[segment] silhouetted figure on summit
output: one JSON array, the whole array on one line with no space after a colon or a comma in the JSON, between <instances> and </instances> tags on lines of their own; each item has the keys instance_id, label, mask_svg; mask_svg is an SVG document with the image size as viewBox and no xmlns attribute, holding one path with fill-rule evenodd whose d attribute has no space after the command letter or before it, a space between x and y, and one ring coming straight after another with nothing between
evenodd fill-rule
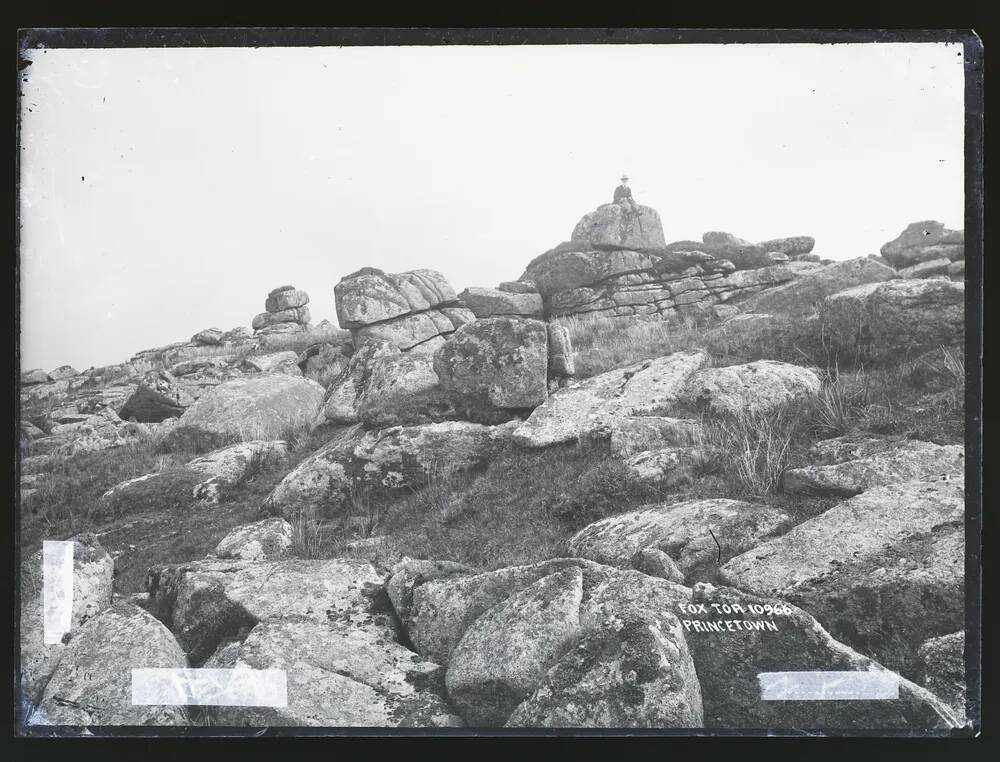
<instances>
[{"instance_id":1,"label":"silhouetted figure on summit","mask_svg":"<svg viewBox=\"0 0 1000 762\"><path fill-rule=\"evenodd\" d=\"M628 177L623 175L621 178L621 184L615 189L613 197L613 203L628 204L634 212L637 208L630 188L628 184Z\"/></svg>"}]
</instances>

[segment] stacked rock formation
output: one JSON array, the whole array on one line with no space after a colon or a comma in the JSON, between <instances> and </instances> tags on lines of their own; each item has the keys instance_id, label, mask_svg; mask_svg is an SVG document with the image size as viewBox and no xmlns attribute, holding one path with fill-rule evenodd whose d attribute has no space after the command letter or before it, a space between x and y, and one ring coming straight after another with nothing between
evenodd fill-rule
<instances>
[{"instance_id":1,"label":"stacked rock formation","mask_svg":"<svg viewBox=\"0 0 1000 762\"><path fill-rule=\"evenodd\" d=\"M532 260L519 280L524 291L537 290L543 300L543 314L549 318L574 315L614 317L639 315L664 318L705 311L716 304L736 301L770 287L793 280L799 272L819 266L808 260L814 241L806 236L771 240L755 245L727 233L707 232L701 242L685 241L665 244L659 215L648 207L638 206L640 213L634 220L618 205L609 204L585 216L574 229L572 239Z\"/></svg>"},{"instance_id":2,"label":"stacked rock formation","mask_svg":"<svg viewBox=\"0 0 1000 762\"><path fill-rule=\"evenodd\" d=\"M881 246L881 255L904 278L932 278L964 280L965 253L964 230L948 230L942 223L935 221L923 221L910 224L897 238Z\"/></svg>"},{"instance_id":3,"label":"stacked rock formation","mask_svg":"<svg viewBox=\"0 0 1000 762\"><path fill-rule=\"evenodd\" d=\"M262 335L299 332L310 322L310 315L308 307L309 297L307 293L286 284L269 292L265 305L265 311L254 317L252 326L257 335Z\"/></svg>"},{"instance_id":4,"label":"stacked rock formation","mask_svg":"<svg viewBox=\"0 0 1000 762\"><path fill-rule=\"evenodd\" d=\"M366 267L343 278L334 288L338 320L341 327L350 330L356 347L370 338L388 341L403 351L433 352L444 344L445 338L462 325L475 321L476 315L461 304L454 290L441 273L433 270L421 269L391 275L379 269Z\"/></svg>"}]
</instances>

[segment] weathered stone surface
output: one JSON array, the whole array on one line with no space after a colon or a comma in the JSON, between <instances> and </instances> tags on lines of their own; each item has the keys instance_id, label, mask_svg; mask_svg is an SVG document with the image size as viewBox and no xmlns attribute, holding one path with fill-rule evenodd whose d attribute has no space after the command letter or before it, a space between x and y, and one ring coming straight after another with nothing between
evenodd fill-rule
<instances>
[{"instance_id":1,"label":"weathered stone surface","mask_svg":"<svg viewBox=\"0 0 1000 762\"><path fill-rule=\"evenodd\" d=\"M669 446L691 445L696 443L701 434L701 426L699 421L661 416L628 416L612 422L610 446L613 454L625 457L652 450L656 450Z\"/></svg>"},{"instance_id":2,"label":"weathered stone surface","mask_svg":"<svg viewBox=\"0 0 1000 762\"><path fill-rule=\"evenodd\" d=\"M356 401L356 416L366 427L377 428L435 422L457 417L454 403L439 383L432 356L410 352L401 354L398 350L385 356L378 357L371 362Z\"/></svg>"},{"instance_id":3,"label":"weathered stone surface","mask_svg":"<svg viewBox=\"0 0 1000 762\"><path fill-rule=\"evenodd\" d=\"M967 690L965 668L965 631L960 631L930 639L921 646L918 652L920 683L943 701L948 704L960 722L964 724L966 717L966 696Z\"/></svg>"},{"instance_id":4,"label":"weathered stone surface","mask_svg":"<svg viewBox=\"0 0 1000 762\"><path fill-rule=\"evenodd\" d=\"M363 431L353 428L339 434L327 445L305 460L277 485L265 502L265 507L272 513L291 517L300 511L314 513L322 511L332 516L342 512L353 491L365 493L391 492L423 487L432 475L468 468L488 460L509 437L512 425L492 426L456 421L446 421L407 427L397 427L376 431Z\"/></svg>"},{"instance_id":5,"label":"weathered stone surface","mask_svg":"<svg viewBox=\"0 0 1000 762\"><path fill-rule=\"evenodd\" d=\"M208 345L216 345L222 343L223 330L216 328L210 328L197 332L191 339L191 344Z\"/></svg>"},{"instance_id":6,"label":"weathered stone surface","mask_svg":"<svg viewBox=\"0 0 1000 762\"><path fill-rule=\"evenodd\" d=\"M705 605L706 613L680 616L702 690L705 728L746 729L828 730L832 729L873 730L945 731L958 723L948 708L928 691L900 677L898 700L849 701L779 700L762 702L759 676L761 672L834 671L886 672L885 668L837 641L805 611L789 605L787 614L773 615L750 613L750 605L785 608L784 601L701 584L695 587L691 603ZM740 625L740 631L727 631L725 621L773 622L778 631ZM739 603L744 613L716 614L711 604L732 606ZM722 623L722 632L707 628L705 622Z\"/></svg>"},{"instance_id":7,"label":"weathered stone surface","mask_svg":"<svg viewBox=\"0 0 1000 762\"><path fill-rule=\"evenodd\" d=\"M185 656L170 632L151 615L134 604L123 601L115 604L87 622L71 640L46 687L40 704L28 720L29 724L90 726L95 725L188 725L186 709L180 706L136 705L132 703L132 668L182 668L188 666Z\"/></svg>"},{"instance_id":8,"label":"weathered stone surface","mask_svg":"<svg viewBox=\"0 0 1000 762\"><path fill-rule=\"evenodd\" d=\"M354 352L353 343L342 344L320 343L309 348L299 356L299 366L304 376L319 383L323 387L328 389L331 385L346 369Z\"/></svg>"},{"instance_id":9,"label":"weathered stone surface","mask_svg":"<svg viewBox=\"0 0 1000 762\"><path fill-rule=\"evenodd\" d=\"M285 290L272 293L267 297L265 304L265 310L269 313L278 313L287 310L298 308L304 308L309 302L309 295L304 291L296 289L287 289ZM309 322L307 320L298 322Z\"/></svg>"},{"instance_id":10,"label":"weathered stone surface","mask_svg":"<svg viewBox=\"0 0 1000 762\"><path fill-rule=\"evenodd\" d=\"M316 621L361 627L387 627L386 616L373 611L368 592L372 586L381 587L382 577L369 562L350 559L332 559L319 561L291 560L265 561L209 560L150 568L147 580L150 610L169 626L194 664L200 663L215 651L220 643L264 620L303 617Z\"/></svg>"},{"instance_id":11,"label":"weathered stone surface","mask_svg":"<svg viewBox=\"0 0 1000 762\"><path fill-rule=\"evenodd\" d=\"M253 318L251 326L255 330L259 330L269 326L284 323L289 323L308 324L312 318L308 306L285 308L275 312L266 312L260 313Z\"/></svg>"},{"instance_id":12,"label":"weathered stone surface","mask_svg":"<svg viewBox=\"0 0 1000 762\"><path fill-rule=\"evenodd\" d=\"M321 412L321 419L326 422L345 424L359 422L358 400L367 388L371 379L372 369L380 358L399 354L399 349L389 341L370 340L362 343L350 359L345 371L332 382L326 393Z\"/></svg>"},{"instance_id":13,"label":"weathered stone surface","mask_svg":"<svg viewBox=\"0 0 1000 762\"><path fill-rule=\"evenodd\" d=\"M491 288L469 287L458 295L458 299L480 319L498 316L529 317L541 319L543 315L543 304L541 295L537 293L514 293Z\"/></svg>"},{"instance_id":14,"label":"weathered stone surface","mask_svg":"<svg viewBox=\"0 0 1000 762\"><path fill-rule=\"evenodd\" d=\"M951 632L964 615L964 490L960 481L912 481L872 489L794 527L784 535L756 547L728 561L720 571L725 583L759 594L779 596L809 610L830 632L889 667L912 675L918 646L930 637Z\"/></svg>"},{"instance_id":15,"label":"weathered stone surface","mask_svg":"<svg viewBox=\"0 0 1000 762\"><path fill-rule=\"evenodd\" d=\"M65 643L46 644L44 628L44 593L43 551L41 549L31 555L22 563L20 579L21 590L20 607L20 659L22 699L25 705L32 705L37 702L66 647ZM70 539L73 544L73 568L72 611L67 642L76 636L83 625L111 605L114 563L94 535L80 535Z\"/></svg>"},{"instance_id":16,"label":"weathered stone surface","mask_svg":"<svg viewBox=\"0 0 1000 762\"><path fill-rule=\"evenodd\" d=\"M550 378L560 378L575 376L575 364L573 350L569 332L566 327L555 323L547 323L548 339L548 372Z\"/></svg>"},{"instance_id":17,"label":"weathered stone surface","mask_svg":"<svg viewBox=\"0 0 1000 762\"><path fill-rule=\"evenodd\" d=\"M514 710L507 723L508 727L643 728L700 728L703 724L701 689L679 622L670 614L633 614L623 618L612 617L587 629L577 645L562 657L547 673L534 693Z\"/></svg>"},{"instance_id":18,"label":"weathered stone surface","mask_svg":"<svg viewBox=\"0 0 1000 762\"><path fill-rule=\"evenodd\" d=\"M204 479L203 475L186 467L170 467L162 470L124 481L106 491L91 508L90 517L96 519L114 519L140 512L170 511L189 506L193 501L196 488Z\"/></svg>"},{"instance_id":19,"label":"weathered stone surface","mask_svg":"<svg viewBox=\"0 0 1000 762\"><path fill-rule=\"evenodd\" d=\"M299 426L305 427L314 419L324 396L324 389L315 382L304 378L280 374L265 374L224 382L200 397L196 403L187 409L166 439L171 446L180 446L186 443L202 451L226 445L234 440L272 439L286 429Z\"/></svg>"},{"instance_id":20,"label":"weathered stone surface","mask_svg":"<svg viewBox=\"0 0 1000 762\"><path fill-rule=\"evenodd\" d=\"M815 243L815 239L809 236L794 236L764 241L757 244L758 247L768 252L777 251L790 256L802 256L810 253L814 247Z\"/></svg>"},{"instance_id":21,"label":"weathered stone surface","mask_svg":"<svg viewBox=\"0 0 1000 762\"><path fill-rule=\"evenodd\" d=\"M689 447L667 447L659 449L638 452L627 457L625 461L626 474L632 484L661 489L674 489L692 481L694 477L693 470L698 461L697 451Z\"/></svg>"},{"instance_id":22,"label":"weathered stone surface","mask_svg":"<svg viewBox=\"0 0 1000 762\"><path fill-rule=\"evenodd\" d=\"M205 479L193 488L193 497L212 503L218 502L221 494L268 464L283 458L288 454L288 443L278 440L257 440L240 443L213 451L188 462L186 467L201 475Z\"/></svg>"},{"instance_id":23,"label":"weathered stone surface","mask_svg":"<svg viewBox=\"0 0 1000 762\"><path fill-rule=\"evenodd\" d=\"M465 325L458 329L434 356L434 368L443 388L456 395L472 407L511 409L535 408L547 399L548 333L544 322L528 319L490 318Z\"/></svg>"},{"instance_id":24,"label":"weathered stone surface","mask_svg":"<svg viewBox=\"0 0 1000 762\"><path fill-rule=\"evenodd\" d=\"M437 727L460 726L461 722L439 696L440 666L422 660L377 629L347 626L319 621L311 617L287 617L258 623L250 632L243 643L218 656L218 661L232 661L232 668L281 669L286 673L288 704L284 707L214 707L210 710L214 723L239 726L344 727Z\"/></svg>"},{"instance_id":25,"label":"weathered stone surface","mask_svg":"<svg viewBox=\"0 0 1000 762\"><path fill-rule=\"evenodd\" d=\"M271 323L262 327L255 332L257 336L297 336L306 332L308 328L306 325L294 322L281 322L277 323Z\"/></svg>"},{"instance_id":26,"label":"weathered stone surface","mask_svg":"<svg viewBox=\"0 0 1000 762\"><path fill-rule=\"evenodd\" d=\"M688 600L690 593L688 588L634 571L625 571L577 558L566 558L547 561L531 565L510 567L474 575L430 580L415 588L411 600L408 634L419 652L436 661L445 663L469 626L488 610L542 578L570 568L579 568L583 574L583 601L581 605L581 624L585 625L610 616L624 616L628 611L674 610L677 603Z\"/></svg>"},{"instance_id":27,"label":"weathered stone surface","mask_svg":"<svg viewBox=\"0 0 1000 762\"><path fill-rule=\"evenodd\" d=\"M293 351L287 350L279 352L248 356L242 363L244 369L250 372L265 373L284 373L288 375L302 375L301 370L298 366L298 354Z\"/></svg>"},{"instance_id":28,"label":"weathered stone surface","mask_svg":"<svg viewBox=\"0 0 1000 762\"><path fill-rule=\"evenodd\" d=\"M220 541L213 552L216 557L224 559L236 559L257 561L278 559L286 555L292 544L293 528L288 522L280 518L270 518L235 528Z\"/></svg>"},{"instance_id":29,"label":"weathered stone surface","mask_svg":"<svg viewBox=\"0 0 1000 762\"><path fill-rule=\"evenodd\" d=\"M858 350L858 331L868 331L871 336L871 353L876 358L886 360L940 347L960 344L964 336L964 309L965 299L963 283L940 280L894 280L883 283L873 283L852 288L827 297L824 301L821 314L822 328L827 339L850 354Z\"/></svg>"},{"instance_id":30,"label":"weathered stone surface","mask_svg":"<svg viewBox=\"0 0 1000 762\"><path fill-rule=\"evenodd\" d=\"M680 585L685 583L684 573L679 569L673 559L663 551L653 547L647 547L637 552L631 559L631 566L638 571L648 575L661 578Z\"/></svg>"},{"instance_id":31,"label":"weathered stone surface","mask_svg":"<svg viewBox=\"0 0 1000 762\"><path fill-rule=\"evenodd\" d=\"M898 272L899 277L908 279L921 278L926 278L937 275L949 274L951 265L951 261L945 257L942 257L917 263L908 267L901 268Z\"/></svg>"},{"instance_id":32,"label":"weathered stone surface","mask_svg":"<svg viewBox=\"0 0 1000 762\"><path fill-rule=\"evenodd\" d=\"M44 370L39 368L22 372L20 380L21 385L24 386L46 383L53 380Z\"/></svg>"},{"instance_id":33,"label":"weathered stone surface","mask_svg":"<svg viewBox=\"0 0 1000 762\"><path fill-rule=\"evenodd\" d=\"M818 393L822 383L812 370L798 366L769 360L761 360L745 364L698 370L688 378L681 397L684 404L695 409L706 409L718 414L766 413L796 400L807 398Z\"/></svg>"},{"instance_id":34,"label":"weathered stone surface","mask_svg":"<svg viewBox=\"0 0 1000 762\"><path fill-rule=\"evenodd\" d=\"M389 341L403 351L421 349L432 352L438 348L445 338L463 325L476 321L475 315L469 310L459 307L445 307L409 314L396 319L364 326L354 330L356 346L360 346L363 340L378 339Z\"/></svg>"},{"instance_id":35,"label":"weathered stone surface","mask_svg":"<svg viewBox=\"0 0 1000 762\"><path fill-rule=\"evenodd\" d=\"M866 257L860 257L823 266L804 273L791 282L762 291L741 302L741 308L747 312L804 314L814 311L823 298L848 288L867 283L886 281L897 277L896 272L891 268Z\"/></svg>"},{"instance_id":36,"label":"weathered stone surface","mask_svg":"<svg viewBox=\"0 0 1000 762\"><path fill-rule=\"evenodd\" d=\"M463 564L451 561L413 559L406 557L392 567L390 578L386 585L386 590L395 611L405 626L409 626L413 592L422 584L433 579L456 576L464 576L475 574L476 570Z\"/></svg>"},{"instance_id":37,"label":"weathered stone surface","mask_svg":"<svg viewBox=\"0 0 1000 762\"><path fill-rule=\"evenodd\" d=\"M79 375L79 371L69 365L63 365L56 368L48 373L49 378L55 381L66 379Z\"/></svg>"},{"instance_id":38,"label":"weathered stone surface","mask_svg":"<svg viewBox=\"0 0 1000 762\"><path fill-rule=\"evenodd\" d=\"M635 211L625 204L604 204L582 218L575 227L571 237L574 242L581 242L596 246L607 246L625 249L662 248L665 244L661 220L655 209L638 204Z\"/></svg>"},{"instance_id":39,"label":"weathered stone surface","mask_svg":"<svg viewBox=\"0 0 1000 762\"><path fill-rule=\"evenodd\" d=\"M364 268L357 272L346 276L334 287L338 320L342 328L358 328L446 305L453 304L458 300L454 290L441 273L427 269L419 269L396 274L389 274L375 268Z\"/></svg>"},{"instance_id":40,"label":"weathered stone surface","mask_svg":"<svg viewBox=\"0 0 1000 762\"><path fill-rule=\"evenodd\" d=\"M900 268L911 266L920 262L938 258L942 247L964 250L964 232L946 229L942 223L934 221L913 222L895 239L881 246L881 254L893 267ZM964 253L957 256L949 256L948 259L961 259Z\"/></svg>"},{"instance_id":41,"label":"weathered stone surface","mask_svg":"<svg viewBox=\"0 0 1000 762\"><path fill-rule=\"evenodd\" d=\"M577 635L583 588L583 574L578 568L568 568L538 580L487 611L471 624L451 654L446 675L446 683L449 697L470 724L487 726L503 724L517 705L533 691L546 671L572 644Z\"/></svg>"},{"instance_id":42,"label":"weathered stone surface","mask_svg":"<svg viewBox=\"0 0 1000 762\"><path fill-rule=\"evenodd\" d=\"M786 492L805 494L829 494L849 496L857 495L871 488L905 481L926 479L948 475L957 480L962 480L965 470L964 447L960 445L943 446L916 440L906 440L899 442L885 442L861 456L826 465L813 465L786 471L781 482Z\"/></svg>"},{"instance_id":43,"label":"weathered stone surface","mask_svg":"<svg viewBox=\"0 0 1000 762\"><path fill-rule=\"evenodd\" d=\"M604 430L609 434L611 425L626 416L669 415L690 375L707 363L707 355L696 351L678 353L609 372L569 385L553 394L514 430L513 442L526 447L541 447L575 440Z\"/></svg>"},{"instance_id":44,"label":"weathered stone surface","mask_svg":"<svg viewBox=\"0 0 1000 762\"><path fill-rule=\"evenodd\" d=\"M515 281L506 281L499 284L497 289L503 292L515 294L529 294L538 293L537 287L533 280L529 279L523 279Z\"/></svg>"},{"instance_id":45,"label":"weathered stone surface","mask_svg":"<svg viewBox=\"0 0 1000 762\"><path fill-rule=\"evenodd\" d=\"M120 410L118 415L124 420L134 419L139 422L158 422L171 418L179 418L185 410L194 401L189 394L182 395L182 390L175 384L164 384L168 389L159 390L149 383L149 378L139 385Z\"/></svg>"},{"instance_id":46,"label":"weathered stone surface","mask_svg":"<svg viewBox=\"0 0 1000 762\"><path fill-rule=\"evenodd\" d=\"M791 525L793 519L786 513L776 507L726 499L708 499L663 504L609 517L587 526L569 540L568 547L571 553L600 563L625 568L631 567L634 555L645 548L656 548L674 559L688 581L713 580L719 565L758 545L766 539Z\"/></svg>"}]
</instances>

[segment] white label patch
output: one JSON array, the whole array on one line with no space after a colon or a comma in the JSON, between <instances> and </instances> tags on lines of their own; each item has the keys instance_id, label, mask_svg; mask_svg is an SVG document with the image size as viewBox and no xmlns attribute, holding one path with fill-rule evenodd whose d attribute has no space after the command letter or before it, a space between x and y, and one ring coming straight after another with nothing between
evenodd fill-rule
<instances>
[{"instance_id":1,"label":"white label patch","mask_svg":"<svg viewBox=\"0 0 1000 762\"><path fill-rule=\"evenodd\" d=\"M43 589L43 644L61 644L64 635L70 632L72 627L74 542L70 541L44 541L42 559Z\"/></svg>"},{"instance_id":2,"label":"white label patch","mask_svg":"<svg viewBox=\"0 0 1000 762\"><path fill-rule=\"evenodd\" d=\"M762 701L788 701L877 700L898 699L899 677L895 673L875 671L802 671L798 672L764 672L758 674Z\"/></svg>"},{"instance_id":3,"label":"white label patch","mask_svg":"<svg viewBox=\"0 0 1000 762\"><path fill-rule=\"evenodd\" d=\"M140 668L132 670L132 705L169 705L287 707L286 672L278 669L260 670L241 668L226 669L164 668Z\"/></svg>"}]
</instances>

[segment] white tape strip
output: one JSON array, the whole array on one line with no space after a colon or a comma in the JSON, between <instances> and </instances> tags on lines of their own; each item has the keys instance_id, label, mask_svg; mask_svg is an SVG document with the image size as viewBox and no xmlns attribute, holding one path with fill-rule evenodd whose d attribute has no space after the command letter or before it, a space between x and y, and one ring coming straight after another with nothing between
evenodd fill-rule
<instances>
[{"instance_id":1,"label":"white tape strip","mask_svg":"<svg viewBox=\"0 0 1000 762\"><path fill-rule=\"evenodd\" d=\"M758 674L762 701L840 700L885 700L898 698L899 676L892 672L840 671L802 671L798 672L767 672Z\"/></svg>"},{"instance_id":2,"label":"white tape strip","mask_svg":"<svg viewBox=\"0 0 1000 762\"><path fill-rule=\"evenodd\" d=\"M72 626L74 542L70 541L44 541L42 557L43 591L43 644L61 644L64 635L70 632Z\"/></svg>"},{"instance_id":3,"label":"white tape strip","mask_svg":"<svg viewBox=\"0 0 1000 762\"><path fill-rule=\"evenodd\" d=\"M140 668L132 670L132 705L256 706L279 707L287 706L286 672L278 669L258 670L243 668L226 669L162 668Z\"/></svg>"}]
</instances>

